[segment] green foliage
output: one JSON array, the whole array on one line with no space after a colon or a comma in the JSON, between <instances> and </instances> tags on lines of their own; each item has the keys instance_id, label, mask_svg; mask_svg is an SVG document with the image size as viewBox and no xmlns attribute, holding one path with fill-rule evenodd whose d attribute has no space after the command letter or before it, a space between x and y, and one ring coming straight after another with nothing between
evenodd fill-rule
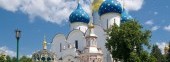
<instances>
[{"instance_id":1,"label":"green foliage","mask_svg":"<svg viewBox=\"0 0 170 62\"><path fill-rule=\"evenodd\" d=\"M170 62L170 43L169 41L169 46L168 53L166 58L166 62Z\"/></svg>"},{"instance_id":2,"label":"green foliage","mask_svg":"<svg viewBox=\"0 0 170 62\"><path fill-rule=\"evenodd\" d=\"M151 55L148 61L149 62L157 62L157 59L152 55Z\"/></svg>"},{"instance_id":3,"label":"green foliage","mask_svg":"<svg viewBox=\"0 0 170 62\"><path fill-rule=\"evenodd\" d=\"M17 62L17 58L15 57L13 57L11 61L13 62Z\"/></svg>"},{"instance_id":4,"label":"green foliage","mask_svg":"<svg viewBox=\"0 0 170 62\"><path fill-rule=\"evenodd\" d=\"M157 62L165 62L165 59L161 52L161 50L159 49L157 45L153 45L151 52L151 55L155 57L157 60Z\"/></svg>"},{"instance_id":5,"label":"green foliage","mask_svg":"<svg viewBox=\"0 0 170 62\"><path fill-rule=\"evenodd\" d=\"M0 62L5 62L6 58L5 60L5 55L1 54L0 57Z\"/></svg>"},{"instance_id":6,"label":"green foliage","mask_svg":"<svg viewBox=\"0 0 170 62\"><path fill-rule=\"evenodd\" d=\"M130 56L126 62L156 62L157 60L154 56L150 56L148 52L146 51L142 51L140 55L136 54L136 52L132 52L131 51Z\"/></svg>"},{"instance_id":7,"label":"green foliage","mask_svg":"<svg viewBox=\"0 0 170 62\"><path fill-rule=\"evenodd\" d=\"M110 52L111 53L113 58L117 58L121 59L125 62L135 62L133 61L141 62L143 58L144 59L150 57L148 54L149 53L144 52L143 47L145 46L149 48L150 47L149 42L149 40L151 36L151 31L147 30L143 30L141 25L136 21L129 21L124 23L123 23L119 26L118 27L115 23L111 28L107 30L107 34L108 36L106 40L107 40L106 47ZM144 56L145 57L140 57L140 56Z\"/></svg>"},{"instance_id":8,"label":"green foliage","mask_svg":"<svg viewBox=\"0 0 170 62\"><path fill-rule=\"evenodd\" d=\"M6 62L12 62L12 61L11 57L7 55L6 58Z\"/></svg>"},{"instance_id":9,"label":"green foliage","mask_svg":"<svg viewBox=\"0 0 170 62\"><path fill-rule=\"evenodd\" d=\"M7 55L5 59L5 57L1 55L0 58L0 62L17 62L17 58L16 57L12 57L12 60L11 57ZM25 56L22 56L19 61L20 62L32 62L32 59Z\"/></svg>"},{"instance_id":10,"label":"green foliage","mask_svg":"<svg viewBox=\"0 0 170 62\"><path fill-rule=\"evenodd\" d=\"M150 55L147 51L142 51L141 55L140 56L141 62L156 62L157 60L154 56Z\"/></svg>"},{"instance_id":11,"label":"green foliage","mask_svg":"<svg viewBox=\"0 0 170 62\"><path fill-rule=\"evenodd\" d=\"M129 62L141 62L140 58L135 52L131 52L130 55L130 57L126 60Z\"/></svg>"},{"instance_id":12,"label":"green foliage","mask_svg":"<svg viewBox=\"0 0 170 62\"><path fill-rule=\"evenodd\" d=\"M22 56L22 59L21 57L19 61L22 62L32 62L31 58L25 57L27 56Z\"/></svg>"},{"instance_id":13,"label":"green foliage","mask_svg":"<svg viewBox=\"0 0 170 62\"><path fill-rule=\"evenodd\" d=\"M150 59L148 58L149 56L148 52L144 51L143 50L140 56L142 62L148 61Z\"/></svg>"}]
</instances>

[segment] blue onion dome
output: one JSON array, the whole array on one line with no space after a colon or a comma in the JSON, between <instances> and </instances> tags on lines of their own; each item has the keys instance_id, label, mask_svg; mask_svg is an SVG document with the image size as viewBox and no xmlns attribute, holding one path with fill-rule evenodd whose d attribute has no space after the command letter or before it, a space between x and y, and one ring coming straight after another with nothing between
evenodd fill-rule
<instances>
[{"instance_id":1,"label":"blue onion dome","mask_svg":"<svg viewBox=\"0 0 170 62\"><path fill-rule=\"evenodd\" d=\"M88 14L84 11L79 3L78 4L77 9L73 11L69 17L69 21L72 23L76 22L80 22L87 23L88 24L90 20L90 18Z\"/></svg>"},{"instance_id":2,"label":"blue onion dome","mask_svg":"<svg viewBox=\"0 0 170 62\"><path fill-rule=\"evenodd\" d=\"M107 0L103 2L99 8L99 14L100 16L104 14L112 12L121 14L122 10L122 7L120 3L116 1L111 0Z\"/></svg>"},{"instance_id":3,"label":"blue onion dome","mask_svg":"<svg viewBox=\"0 0 170 62\"><path fill-rule=\"evenodd\" d=\"M121 15L121 22L125 22L129 20L133 19L131 15L130 16L126 10L123 10L122 14Z\"/></svg>"}]
</instances>

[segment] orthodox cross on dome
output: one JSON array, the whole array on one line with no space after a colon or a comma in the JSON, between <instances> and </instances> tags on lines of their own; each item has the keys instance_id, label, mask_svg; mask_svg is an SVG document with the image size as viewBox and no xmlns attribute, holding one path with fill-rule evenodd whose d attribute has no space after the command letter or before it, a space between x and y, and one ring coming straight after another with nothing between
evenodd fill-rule
<instances>
[{"instance_id":1,"label":"orthodox cross on dome","mask_svg":"<svg viewBox=\"0 0 170 62\"><path fill-rule=\"evenodd\" d=\"M47 45L46 38L44 35L43 45L43 49L47 49Z\"/></svg>"}]
</instances>

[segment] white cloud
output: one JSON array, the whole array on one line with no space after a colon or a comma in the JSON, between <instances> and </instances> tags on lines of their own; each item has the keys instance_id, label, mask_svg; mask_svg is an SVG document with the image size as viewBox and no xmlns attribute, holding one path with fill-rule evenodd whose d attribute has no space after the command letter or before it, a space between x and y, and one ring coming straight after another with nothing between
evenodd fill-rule
<instances>
[{"instance_id":1,"label":"white cloud","mask_svg":"<svg viewBox=\"0 0 170 62\"><path fill-rule=\"evenodd\" d=\"M119 0L117 1L121 2L122 6L123 5L122 1L124 1L124 5L127 10L132 11L136 11L142 8L142 7L144 0Z\"/></svg>"},{"instance_id":2,"label":"white cloud","mask_svg":"<svg viewBox=\"0 0 170 62\"><path fill-rule=\"evenodd\" d=\"M70 14L75 8L76 10L77 2L74 0L0 0L0 8L6 9L8 11L14 12L19 11L23 12L23 13L28 15L31 21L34 21L34 17L35 19L36 17L44 19L45 21L54 23L61 24L63 22L67 22ZM137 11L137 10L141 9L144 0L125 0L125 8L130 11L133 10ZM81 2L82 7L83 5L84 10L88 12L89 13L90 13L89 6L89 0L80 0ZM120 1L122 0L118 0Z\"/></svg>"},{"instance_id":3,"label":"white cloud","mask_svg":"<svg viewBox=\"0 0 170 62\"><path fill-rule=\"evenodd\" d=\"M30 20L34 20L35 17L39 17L45 20L46 21L50 22L55 23L61 24L63 22L67 22L70 14L75 8L76 10L77 2L73 0L0 0L0 7L9 11L13 12L17 11L21 11L26 14L29 15ZM84 2L81 2L81 4L85 10L89 13L91 11L87 8L89 8L88 4ZM81 0L83 1L85 0Z\"/></svg>"},{"instance_id":4,"label":"white cloud","mask_svg":"<svg viewBox=\"0 0 170 62\"><path fill-rule=\"evenodd\" d=\"M170 31L170 25L166 26L163 28L167 31Z\"/></svg>"},{"instance_id":5,"label":"white cloud","mask_svg":"<svg viewBox=\"0 0 170 62\"><path fill-rule=\"evenodd\" d=\"M151 20L149 20L144 23L147 25L153 25L155 23Z\"/></svg>"},{"instance_id":6,"label":"white cloud","mask_svg":"<svg viewBox=\"0 0 170 62\"><path fill-rule=\"evenodd\" d=\"M0 48L0 55L1 53L4 54L8 55L12 57L16 56L16 52L15 52L11 50L7 48L9 47L3 46L1 47Z\"/></svg>"},{"instance_id":7,"label":"white cloud","mask_svg":"<svg viewBox=\"0 0 170 62\"><path fill-rule=\"evenodd\" d=\"M0 0L0 7L6 9L6 10L14 12L17 11L20 5L22 0Z\"/></svg>"},{"instance_id":8,"label":"white cloud","mask_svg":"<svg viewBox=\"0 0 170 62\"><path fill-rule=\"evenodd\" d=\"M32 57L31 53L30 55L26 55L26 57L31 58Z\"/></svg>"},{"instance_id":9,"label":"white cloud","mask_svg":"<svg viewBox=\"0 0 170 62\"><path fill-rule=\"evenodd\" d=\"M159 26L153 26L151 29L151 31L155 31L159 29L161 27Z\"/></svg>"},{"instance_id":10,"label":"white cloud","mask_svg":"<svg viewBox=\"0 0 170 62\"><path fill-rule=\"evenodd\" d=\"M158 45L158 47L161 51L163 55L164 54L164 50L165 46L169 45L165 42L156 42L156 45Z\"/></svg>"}]
</instances>

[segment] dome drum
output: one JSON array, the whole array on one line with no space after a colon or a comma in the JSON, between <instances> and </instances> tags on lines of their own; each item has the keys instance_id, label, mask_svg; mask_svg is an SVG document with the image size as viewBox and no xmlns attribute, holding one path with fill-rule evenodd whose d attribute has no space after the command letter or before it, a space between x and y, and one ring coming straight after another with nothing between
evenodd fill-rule
<instances>
[{"instance_id":1,"label":"dome drum","mask_svg":"<svg viewBox=\"0 0 170 62\"><path fill-rule=\"evenodd\" d=\"M120 20L121 18L119 13L108 13L106 14L105 14L100 17L101 21L101 27L102 25L103 29L107 29L113 25L115 22L119 27L120 23Z\"/></svg>"}]
</instances>

